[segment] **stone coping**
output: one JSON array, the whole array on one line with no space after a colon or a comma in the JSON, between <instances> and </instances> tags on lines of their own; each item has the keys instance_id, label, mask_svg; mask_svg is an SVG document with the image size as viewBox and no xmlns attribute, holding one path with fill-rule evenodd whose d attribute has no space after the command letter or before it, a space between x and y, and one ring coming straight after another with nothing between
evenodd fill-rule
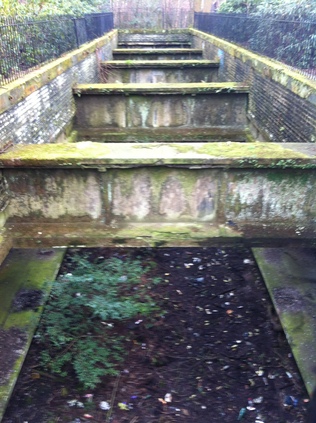
<instances>
[{"instance_id":1,"label":"stone coping","mask_svg":"<svg viewBox=\"0 0 316 423\"><path fill-rule=\"evenodd\" d=\"M157 47L161 46L174 47L172 46L181 47L185 47L183 46L189 47L191 46L191 42L187 40L179 41L158 40L152 41L142 41L136 40L138 41L120 41L118 42L118 46L119 48L123 48L126 46L131 46L135 47L137 44L137 46L146 47Z\"/></svg>"},{"instance_id":2,"label":"stone coping","mask_svg":"<svg viewBox=\"0 0 316 423\"><path fill-rule=\"evenodd\" d=\"M290 248L287 246L283 248L254 248L253 252L278 315L295 359L308 391L311 395L316 386L316 380L315 369L316 365L315 346L316 329L315 322L315 298L316 294L315 277L315 256L316 248Z\"/></svg>"},{"instance_id":3,"label":"stone coping","mask_svg":"<svg viewBox=\"0 0 316 423\"><path fill-rule=\"evenodd\" d=\"M157 94L212 94L248 94L249 90L249 86L243 84L231 82L219 83L210 83L200 82L198 83L113 83L85 84L78 84L73 88L73 92L79 96L86 95L102 95L125 94L136 94L140 95Z\"/></svg>"},{"instance_id":4,"label":"stone coping","mask_svg":"<svg viewBox=\"0 0 316 423\"><path fill-rule=\"evenodd\" d=\"M136 35L140 34L151 35L157 35L157 36L173 34L184 35L190 34L189 30L184 28L156 29L150 29L134 28L130 28L128 29L118 29L118 31L119 35L124 34L131 34Z\"/></svg>"},{"instance_id":5,"label":"stone coping","mask_svg":"<svg viewBox=\"0 0 316 423\"><path fill-rule=\"evenodd\" d=\"M113 54L138 55L143 54L141 55L151 54L149 55L171 54L175 54L173 55L180 54L203 54L203 49L193 48L139 48L128 48L126 49L120 48L118 49L113 49Z\"/></svg>"},{"instance_id":6,"label":"stone coping","mask_svg":"<svg viewBox=\"0 0 316 423\"><path fill-rule=\"evenodd\" d=\"M38 249L11 250L0 269L0 288L1 292L0 323L0 330L2 339L10 339L6 347L10 353L11 361L5 361L1 360L3 376L0 383L0 421L2 418L30 345L42 312L43 306L48 295L52 284L56 276L63 259L65 249L56 249L44 252L45 251ZM42 292L42 298L38 307L33 309L15 310L12 307L12 300L18 296L21 289L28 290L38 290ZM6 283L9 279L10 284Z\"/></svg>"},{"instance_id":7,"label":"stone coping","mask_svg":"<svg viewBox=\"0 0 316 423\"><path fill-rule=\"evenodd\" d=\"M110 42L117 34L117 30L113 30L102 37L85 44L79 48L68 53L59 58L48 63L18 79L10 83L5 85L0 88L0 114L24 99L34 92L42 87L73 66L87 58L88 55L94 53L99 48Z\"/></svg>"},{"instance_id":8,"label":"stone coping","mask_svg":"<svg viewBox=\"0 0 316 423\"><path fill-rule=\"evenodd\" d=\"M105 67L124 68L161 68L174 68L178 69L189 68L218 68L220 64L219 60L137 60L133 61L129 60L113 60L109 61L101 62L101 66Z\"/></svg>"},{"instance_id":9,"label":"stone coping","mask_svg":"<svg viewBox=\"0 0 316 423\"><path fill-rule=\"evenodd\" d=\"M234 57L249 65L254 71L284 86L297 95L315 105L316 103L316 82L293 70L285 64L262 55L253 52L235 44L206 33L195 29L189 29L191 34L216 46L220 49L225 51Z\"/></svg>"},{"instance_id":10,"label":"stone coping","mask_svg":"<svg viewBox=\"0 0 316 423\"><path fill-rule=\"evenodd\" d=\"M20 145L14 146L6 152L0 155L0 168L84 168L95 168L102 171L112 167L169 166L192 168L248 168L252 169L265 168L283 169L287 168L316 169L316 146L312 144L292 144L288 145L266 142L250 142L246 143L234 142L217 142L207 143L203 142L171 143L100 143L89 141L74 143L27 145Z\"/></svg>"}]
</instances>

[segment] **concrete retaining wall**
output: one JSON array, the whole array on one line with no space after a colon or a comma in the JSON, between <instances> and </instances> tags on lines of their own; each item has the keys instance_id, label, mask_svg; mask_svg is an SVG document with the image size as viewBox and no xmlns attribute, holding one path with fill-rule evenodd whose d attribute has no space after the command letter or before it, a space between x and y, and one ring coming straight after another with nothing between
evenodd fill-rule
<instances>
[{"instance_id":1,"label":"concrete retaining wall","mask_svg":"<svg viewBox=\"0 0 316 423\"><path fill-rule=\"evenodd\" d=\"M247 123L246 115L248 94L247 87L233 84L182 84L171 86L162 84L154 88L152 84L132 84L123 86L119 84L98 84L90 87L86 84L75 87L76 99L76 123L78 128L131 127L147 128L152 127L185 127L192 128L197 127L201 128L214 126L221 127L245 128Z\"/></svg>"},{"instance_id":2,"label":"concrete retaining wall","mask_svg":"<svg viewBox=\"0 0 316 423\"><path fill-rule=\"evenodd\" d=\"M117 43L117 31L113 31L103 37L90 43L35 71L11 83L0 89L0 149L12 144L47 143L62 139L73 118L75 111L75 107L72 92L72 88L75 83L86 82L99 82L99 72L98 61L111 59L112 49Z\"/></svg>"},{"instance_id":3,"label":"concrete retaining wall","mask_svg":"<svg viewBox=\"0 0 316 423\"><path fill-rule=\"evenodd\" d=\"M103 68L104 82L111 83L115 83L119 82L124 83L176 83L199 82L203 81L208 82L217 82L218 65L214 62L202 64L192 61L192 64L189 64L184 61L175 61L176 63L160 61L150 64L152 61L142 62L142 66L137 66L137 61L134 61L132 65L127 64L124 62L105 62L102 68Z\"/></svg>"},{"instance_id":4,"label":"concrete retaining wall","mask_svg":"<svg viewBox=\"0 0 316 423\"><path fill-rule=\"evenodd\" d=\"M153 222L210 222L216 224L232 221L236 225L287 225L288 229L298 226L310 225L316 216L316 208L314 202L314 188L316 184L316 175L307 171L289 171L254 170L180 169L161 167L133 169L109 169L104 173L94 170L66 169L15 169L8 169L4 171L11 194L10 209L11 221L35 222L38 224L46 222L66 223L85 222L113 223L140 222L148 223Z\"/></svg>"},{"instance_id":5,"label":"concrete retaining wall","mask_svg":"<svg viewBox=\"0 0 316 423\"><path fill-rule=\"evenodd\" d=\"M281 63L256 54L229 42L197 30L189 30L193 35L193 47L204 49L204 58L211 60L220 57L219 81L233 81L246 83L250 85L249 117L252 123L267 140L278 142L316 142L316 83L298 73L291 70Z\"/></svg>"}]
</instances>

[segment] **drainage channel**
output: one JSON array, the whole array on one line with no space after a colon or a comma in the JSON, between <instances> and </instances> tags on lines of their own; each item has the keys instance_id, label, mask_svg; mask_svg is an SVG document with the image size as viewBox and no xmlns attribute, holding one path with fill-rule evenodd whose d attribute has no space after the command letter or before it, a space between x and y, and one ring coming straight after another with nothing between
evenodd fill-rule
<instances>
[{"instance_id":1,"label":"drainage channel","mask_svg":"<svg viewBox=\"0 0 316 423\"><path fill-rule=\"evenodd\" d=\"M255 248L250 249L223 246L198 248L127 248L69 249L61 266L62 280L76 277L76 255L91 256L91 261L112 269L109 259L117 260L121 269L114 277L121 282L130 277L126 266L139 261L141 268L151 268L140 276L141 286L147 286L149 297L159 308L150 315L139 314L121 322L104 316L93 320L93 326L101 328L102 334L111 340L110 345L123 337L123 362L117 365L119 372L117 376L105 376L97 387L81 386L73 369L65 379L39 366L38 357L44 346L34 341L3 422L26 421L30 422L138 421L151 422L180 420L184 422L234 422L238 420L267 422L272 421L305 422L307 395L304 384L310 393L314 386L313 356L308 354L311 350L313 318L311 307L315 289L313 285L316 249ZM15 328L19 340L32 313L32 324L26 327L33 333L44 296L37 297L42 285L32 282L40 273L39 268L45 263L50 278L62 260L64 250L13 250L0 269L0 278L7 297L6 309L11 311L6 318L6 328ZM18 365L23 361L27 349L14 345L14 351L24 349ZM70 301L85 295L83 290L76 291ZM101 335L90 328L90 340ZM60 350L65 353L71 349L71 343ZM280 316L286 336L283 332L276 310ZM30 267L38 270L35 274L28 271ZM8 279L13 289L8 291ZM133 289L137 293L139 286L135 285ZM90 382L94 372L91 367ZM14 289L12 282L18 280Z\"/></svg>"}]
</instances>

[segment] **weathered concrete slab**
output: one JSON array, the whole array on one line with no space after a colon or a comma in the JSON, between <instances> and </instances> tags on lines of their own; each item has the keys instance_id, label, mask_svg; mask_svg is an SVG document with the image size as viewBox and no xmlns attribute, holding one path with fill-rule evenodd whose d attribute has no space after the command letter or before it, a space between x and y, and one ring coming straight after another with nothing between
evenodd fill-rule
<instances>
[{"instance_id":1,"label":"weathered concrete slab","mask_svg":"<svg viewBox=\"0 0 316 423\"><path fill-rule=\"evenodd\" d=\"M219 65L219 61L197 60L183 60L164 61L150 60L142 61L138 60L134 61L109 61L101 63L103 79L108 83L175 83L198 82L214 82L218 80L217 78Z\"/></svg>"},{"instance_id":2,"label":"weathered concrete slab","mask_svg":"<svg viewBox=\"0 0 316 423\"><path fill-rule=\"evenodd\" d=\"M231 225L240 236L277 238L276 233L298 238L313 238L316 224L315 192L316 180L316 156L287 149L284 144L262 143L228 143L122 144L85 143L26 146L19 146L0 156L0 162L11 196L9 207L10 221L33 224L56 223L67 225L76 222L79 226L83 223L123 227L133 224L172 224L175 228L180 224L208 223L213 226Z\"/></svg>"},{"instance_id":3,"label":"weathered concrete slab","mask_svg":"<svg viewBox=\"0 0 316 423\"><path fill-rule=\"evenodd\" d=\"M288 340L306 386L309 393L311 394L316 386L316 357L315 353L316 325L316 249L288 248L254 248L253 251L259 267L264 279Z\"/></svg>"},{"instance_id":4,"label":"weathered concrete slab","mask_svg":"<svg viewBox=\"0 0 316 423\"><path fill-rule=\"evenodd\" d=\"M157 45L160 43L177 43L184 44L192 42L192 35L187 31L180 29L164 30L160 32L149 30L135 29L137 30L130 29L128 30L119 30L119 43L137 44L140 43L151 43Z\"/></svg>"},{"instance_id":5,"label":"weathered concrete slab","mask_svg":"<svg viewBox=\"0 0 316 423\"><path fill-rule=\"evenodd\" d=\"M0 337L1 345L0 352L1 368L0 391L0 421L3 416L4 412L25 358L41 314L42 307L48 295L52 282L55 278L63 259L64 249L42 250L36 249L12 250L0 267Z\"/></svg>"},{"instance_id":6,"label":"weathered concrete slab","mask_svg":"<svg viewBox=\"0 0 316 423\"><path fill-rule=\"evenodd\" d=\"M159 60L170 60L175 59L182 60L203 59L203 49L185 48L153 48L149 49L141 48L128 48L126 49L113 49L113 59L118 60L152 60L150 59Z\"/></svg>"},{"instance_id":7,"label":"weathered concrete slab","mask_svg":"<svg viewBox=\"0 0 316 423\"><path fill-rule=\"evenodd\" d=\"M139 41L141 40L135 41L125 41L118 42L118 47L121 48L126 48L130 47L135 48L190 48L191 46L191 41L180 40L178 41L169 41L165 40L161 39L163 40L152 41L148 40L149 41Z\"/></svg>"},{"instance_id":8,"label":"weathered concrete slab","mask_svg":"<svg viewBox=\"0 0 316 423\"><path fill-rule=\"evenodd\" d=\"M80 84L73 89L76 96L76 126L81 127L97 128L106 127L186 127L190 128L220 126L226 127L243 128L247 127L247 115L248 87L241 84L231 83L196 83L166 84Z\"/></svg>"},{"instance_id":9,"label":"weathered concrete slab","mask_svg":"<svg viewBox=\"0 0 316 423\"><path fill-rule=\"evenodd\" d=\"M193 142L197 141L204 142L219 142L224 141L229 142L251 142L255 141L249 131L239 128L236 129L232 128L214 127L210 128L177 128L173 127L165 128L90 128L80 128L76 127L72 135L72 139L77 142L80 141L113 142L135 142L139 143L156 142Z\"/></svg>"},{"instance_id":10,"label":"weathered concrete slab","mask_svg":"<svg viewBox=\"0 0 316 423\"><path fill-rule=\"evenodd\" d=\"M96 247L157 247L161 246L170 247L197 247L207 245L221 246L226 245L242 245L243 241L238 231L228 225L211 225L207 223L180 222L176 224L166 223L138 223L132 222L121 224L113 222L109 225L85 222L81 222L79 226L77 222L63 223L48 223L38 222L20 223L12 221L7 224L6 229L15 248L41 247L46 248L59 246Z\"/></svg>"}]
</instances>

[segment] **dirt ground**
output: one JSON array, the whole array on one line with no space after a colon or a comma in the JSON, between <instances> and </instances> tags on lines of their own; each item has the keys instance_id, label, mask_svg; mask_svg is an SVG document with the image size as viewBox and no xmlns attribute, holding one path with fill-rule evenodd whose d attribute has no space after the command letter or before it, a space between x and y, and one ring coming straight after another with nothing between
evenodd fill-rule
<instances>
[{"instance_id":1,"label":"dirt ground","mask_svg":"<svg viewBox=\"0 0 316 423\"><path fill-rule=\"evenodd\" d=\"M158 263L155 272L163 281L155 286L153 294L165 315L149 325L144 318L137 326L133 320L120 327L118 335L125 337L127 354L118 377L106 377L101 385L92 391L79 389L75 378L60 379L38 370L38 345L33 343L5 416L3 423L44 423L55 422L72 423L89 422L134 423L230 423L234 422L273 423L301 423L305 421L307 395L290 350L270 302L268 294L250 251L246 249L220 248L180 249L174 248L162 249L94 249L93 254L106 257L115 256L123 260L127 257L140 257L145 262L149 259ZM70 270L66 263L61 270L62 274ZM105 402L110 406L110 410L101 410L100 405L106 408Z\"/></svg>"}]
</instances>

